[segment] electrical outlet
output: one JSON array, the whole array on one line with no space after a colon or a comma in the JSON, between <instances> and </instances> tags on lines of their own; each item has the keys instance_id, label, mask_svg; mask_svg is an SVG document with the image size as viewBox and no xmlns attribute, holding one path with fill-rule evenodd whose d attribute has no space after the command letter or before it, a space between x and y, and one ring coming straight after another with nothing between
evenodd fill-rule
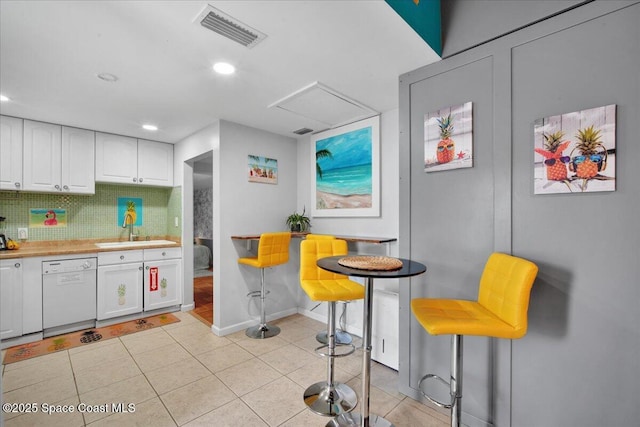
<instances>
[{"instance_id":1,"label":"electrical outlet","mask_svg":"<svg viewBox=\"0 0 640 427\"><path fill-rule=\"evenodd\" d=\"M28 238L28 228L18 228L18 239L21 240L27 240Z\"/></svg>"}]
</instances>

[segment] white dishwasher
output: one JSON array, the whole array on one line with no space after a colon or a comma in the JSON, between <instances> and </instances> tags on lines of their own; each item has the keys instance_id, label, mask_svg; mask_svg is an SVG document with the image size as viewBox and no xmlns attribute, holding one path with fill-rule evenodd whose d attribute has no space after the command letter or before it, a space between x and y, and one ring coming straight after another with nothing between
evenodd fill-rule
<instances>
[{"instance_id":1,"label":"white dishwasher","mask_svg":"<svg viewBox=\"0 0 640 427\"><path fill-rule=\"evenodd\" d=\"M45 337L56 335L82 329L95 327L96 313L96 274L97 258L89 258L43 261L42 265L43 279L43 332Z\"/></svg>"}]
</instances>

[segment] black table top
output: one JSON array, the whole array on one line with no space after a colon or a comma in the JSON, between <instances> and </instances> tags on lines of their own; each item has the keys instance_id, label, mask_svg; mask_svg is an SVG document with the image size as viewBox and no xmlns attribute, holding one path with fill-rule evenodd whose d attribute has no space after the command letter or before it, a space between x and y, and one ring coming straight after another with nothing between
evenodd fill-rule
<instances>
[{"instance_id":1,"label":"black table top","mask_svg":"<svg viewBox=\"0 0 640 427\"><path fill-rule=\"evenodd\" d=\"M368 270L351 268L340 265L337 261L347 256L333 256L331 257L322 258L317 260L317 264L319 267L332 272L357 277L386 278L396 278L409 277L421 274L426 271L426 265L408 259L398 258L404 264L400 269L388 271L374 270Z\"/></svg>"}]
</instances>

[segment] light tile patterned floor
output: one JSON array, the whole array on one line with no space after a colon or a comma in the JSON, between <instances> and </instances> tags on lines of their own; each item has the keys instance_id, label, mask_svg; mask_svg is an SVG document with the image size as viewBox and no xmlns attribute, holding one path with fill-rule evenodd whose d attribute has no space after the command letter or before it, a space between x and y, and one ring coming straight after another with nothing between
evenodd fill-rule
<instances>
[{"instance_id":1,"label":"light tile patterned floor","mask_svg":"<svg viewBox=\"0 0 640 427\"><path fill-rule=\"evenodd\" d=\"M34 402L40 404L67 405L76 409L73 413L42 414L4 414L5 426L154 426L276 427L325 426L329 419L314 414L307 409L302 400L303 390L312 383L323 380L326 375L326 361L314 353L316 333L324 328L323 324L300 315L291 316L276 322L283 330L279 336L266 340L247 339L243 331L224 337L218 337L211 333L210 328L187 313L175 313L182 322L114 339L2 366L3 403ZM372 369L371 406L372 412L383 416L398 427L444 427L448 425L448 416L441 411L413 400L396 391L397 373L375 362ZM361 349L353 355L336 361L336 380L347 383L360 395ZM100 412L106 405L110 408L112 403L135 404L135 413ZM97 410L90 412L78 412L80 402Z\"/></svg>"}]
</instances>

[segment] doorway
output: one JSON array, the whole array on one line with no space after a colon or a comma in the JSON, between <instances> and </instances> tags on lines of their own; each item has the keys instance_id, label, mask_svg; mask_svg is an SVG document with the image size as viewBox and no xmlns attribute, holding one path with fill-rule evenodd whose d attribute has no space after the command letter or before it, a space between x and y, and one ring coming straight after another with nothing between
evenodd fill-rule
<instances>
[{"instance_id":1,"label":"doorway","mask_svg":"<svg viewBox=\"0 0 640 427\"><path fill-rule=\"evenodd\" d=\"M194 308L191 312L209 325L213 325L213 311L214 307L213 292L213 180L212 172L213 164L213 156L211 152L193 161L193 234L194 238L193 245L193 278Z\"/></svg>"}]
</instances>

